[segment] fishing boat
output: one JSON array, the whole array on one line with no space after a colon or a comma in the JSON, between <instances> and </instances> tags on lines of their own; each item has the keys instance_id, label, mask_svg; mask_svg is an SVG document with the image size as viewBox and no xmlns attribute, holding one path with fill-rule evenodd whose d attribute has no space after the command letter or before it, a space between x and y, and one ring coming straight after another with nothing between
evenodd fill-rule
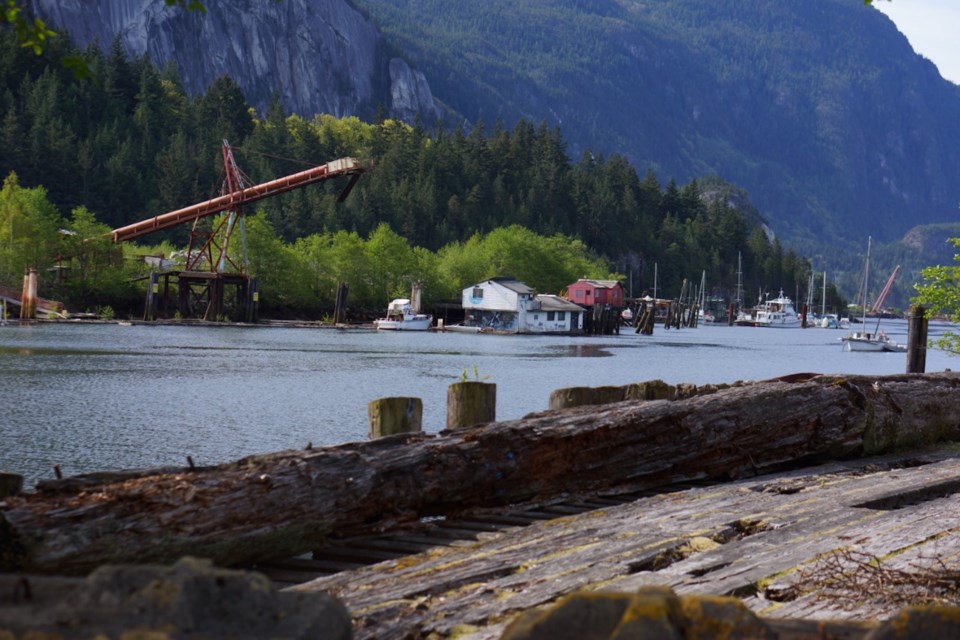
<instances>
[{"instance_id":1,"label":"fishing boat","mask_svg":"<svg viewBox=\"0 0 960 640\"><path fill-rule=\"evenodd\" d=\"M841 338L844 350L850 352L906 352L906 346L898 344L889 338L884 331L880 329L880 317L878 314L876 327L873 332L863 331L853 331ZM866 257L861 301L862 305L862 311L861 324L866 327L867 300L869 281L871 239L868 236L868 244ZM899 264L894 270L881 293L873 304L872 311L878 312L891 288L900 268Z\"/></svg>"},{"instance_id":2,"label":"fishing boat","mask_svg":"<svg viewBox=\"0 0 960 640\"><path fill-rule=\"evenodd\" d=\"M754 326L763 327L788 328L801 327L801 320L794 307L792 300L784 295L782 289L777 298L769 299L758 307L754 319Z\"/></svg>"},{"instance_id":3,"label":"fishing boat","mask_svg":"<svg viewBox=\"0 0 960 640\"><path fill-rule=\"evenodd\" d=\"M401 298L393 300L389 303L386 316L374 321L375 328L379 330L414 331L426 331L432 326L433 316L429 314L417 313L414 309L410 300Z\"/></svg>"}]
</instances>

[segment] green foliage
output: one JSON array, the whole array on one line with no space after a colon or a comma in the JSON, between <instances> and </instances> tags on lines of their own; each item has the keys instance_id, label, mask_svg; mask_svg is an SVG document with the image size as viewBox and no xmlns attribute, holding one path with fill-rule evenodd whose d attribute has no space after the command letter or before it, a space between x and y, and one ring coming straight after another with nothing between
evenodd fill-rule
<instances>
[{"instance_id":1,"label":"green foliage","mask_svg":"<svg viewBox=\"0 0 960 640\"><path fill-rule=\"evenodd\" d=\"M486 381L492 377L489 375L485 375L481 377L477 365L473 365L472 371L473 375L472 381ZM462 369L460 378L461 382L466 382L471 380L468 374L467 369Z\"/></svg>"},{"instance_id":2,"label":"green foliage","mask_svg":"<svg viewBox=\"0 0 960 640\"><path fill-rule=\"evenodd\" d=\"M46 191L43 187L21 188L17 174L11 173L5 178L0 195L0 283L18 284L27 268L38 268L40 288L50 284L52 277L46 268L52 264L51 257L59 254L63 236L57 232L63 223L56 209L48 200Z\"/></svg>"},{"instance_id":3,"label":"green foliage","mask_svg":"<svg viewBox=\"0 0 960 640\"><path fill-rule=\"evenodd\" d=\"M458 300L463 287L492 277L511 275L542 292L559 293L578 278L622 279L636 297L653 286L654 264L663 294L676 296L684 279L697 278L704 269L717 294L730 294L737 280L737 255L743 254L743 289L794 292L807 286L810 263L766 236L758 225L763 221L742 190L715 177L662 188L651 170L641 178L625 156L585 153L572 164L559 129L519 119L511 129L478 121L470 131L440 129L433 133L391 119L368 125L355 118L286 116L278 102L263 119L256 119L235 82L226 77L216 80L204 95L188 99L174 69L156 70L147 59L127 59L116 41L107 55L94 48L78 53L103 82L80 83L58 66L21 55L11 34L0 31L0 66L9 71L0 80L0 98L0 171L14 177L0 221L15 240L0 245L0 283L16 285L25 266L36 266L46 275L58 256L69 263L69 277L54 290L73 303L100 298L122 308L141 306L146 254L168 255L186 245L186 225L117 248L108 239L108 230L208 199L222 168L220 141L230 139L239 164L255 184L303 170L290 157L316 164L351 155L371 164L349 198L338 204L342 181L323 182L264 200L244 219L250 272L260 277L263 313L322 315L329 310L340 282L350 285L350 307L377 311L392 297L407 296L414 281L422 283L425 301ZM231 259L242 264L241 241L231 243ZM483 11L482 23L492 28L502 19ZM57 211L71 211L71 221L62 221ZM75 235L57 234L62 227Z\"/></svg>"},{"instance_id":4,"label":"green foliage","mask_svg":"<svg viewBox=\"0 0 960 640\"><path fill-rule=\"evenodd\" d=\"M96 313L99 318L106 320L112 320L116 318L116 313L114 309L109 305L105 305L97 308Z\"/></svg>"},{"instance_id":5,"label":"green foliage","mask_svg":"<svg viewBox=\"0 0 960 640\"><path fill-rule=\"evenodd\" d=\"M932 314L944 314L953 323L960 322L960 265L955 264L951 266L932 266L922 270L923 281L915 286L917 294L912 302L923 306ZM960 355L960 335L954 330L946 330L940 337L933 341L934 346L955 355ZM956 247L960 247L960 238L952 238L951 243ZM954 260L960 263L960 254L956 254Z\"/></svg>"}]
</instances>

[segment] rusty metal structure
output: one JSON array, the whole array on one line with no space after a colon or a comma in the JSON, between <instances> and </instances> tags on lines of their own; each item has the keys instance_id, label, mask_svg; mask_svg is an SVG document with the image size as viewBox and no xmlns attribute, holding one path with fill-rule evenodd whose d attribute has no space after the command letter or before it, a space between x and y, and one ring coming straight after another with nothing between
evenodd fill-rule
<instances>
[{"instance_id":1,"label":"rusty metal structure","mask_svg":"<svg viewBox=\"0 0 960 640\"><path fill-rule=\"evenodd\" d=\"M224 139L222 149L225 177L218 197L115 229L111 232L114 243L131 240L185 223L192 223L184 270L151 273L144 319L155 319L159 305L166 311L169 307L170 279L176 277L178 288L177 310L184 317L199 317L206 320L221 319L230 302L232 319L255 321L259 295L256 277L248 273L243 219L245 206L284 192L342 176L349 176L349 181L338 196L338 202L343 202L365 170L355 158L348 157L259 184L251 185L251 180L238 168L231 145ZM242 245L239 251L230 251L233 236L239 231ZM209 227L199 224L207 217L220 215Z\"/></svg>"}]
</instances>

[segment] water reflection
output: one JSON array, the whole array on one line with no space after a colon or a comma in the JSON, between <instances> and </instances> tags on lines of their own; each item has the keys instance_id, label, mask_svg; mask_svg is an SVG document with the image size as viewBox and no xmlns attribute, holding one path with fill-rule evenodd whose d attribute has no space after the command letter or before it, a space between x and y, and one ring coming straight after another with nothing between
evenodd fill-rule
<instances>
[{"instance_id":1,"label":"water reflection","mask_svg":"<svg viewBox=\"0 0 960 640\"><path fill-rule=\"evenodd\" d=\"M567 345L559 345L549 350L549 355L553 357L592 358L603 357L612 357L613 353L609 349L607 345L573 344Z\"/></svg>"}]
</instances>

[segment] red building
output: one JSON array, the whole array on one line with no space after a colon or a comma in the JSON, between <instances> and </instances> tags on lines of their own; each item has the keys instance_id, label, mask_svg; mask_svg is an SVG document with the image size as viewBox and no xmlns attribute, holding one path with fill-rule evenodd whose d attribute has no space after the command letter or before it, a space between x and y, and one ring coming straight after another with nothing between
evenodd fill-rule
<instances>
[{"instance_id":1,"label":"red building","mask_svg":"<svg viewBox=\"0 0 960 640\"><path fill-rule=\"evenodd\" d=\"M600 280L580 279L575 283L568 285L567 299L583 307L591 307L598 304L606 304L618 308L623 306L623 289L619 282L611 280Z\"/></svg>"}]
</instances>

